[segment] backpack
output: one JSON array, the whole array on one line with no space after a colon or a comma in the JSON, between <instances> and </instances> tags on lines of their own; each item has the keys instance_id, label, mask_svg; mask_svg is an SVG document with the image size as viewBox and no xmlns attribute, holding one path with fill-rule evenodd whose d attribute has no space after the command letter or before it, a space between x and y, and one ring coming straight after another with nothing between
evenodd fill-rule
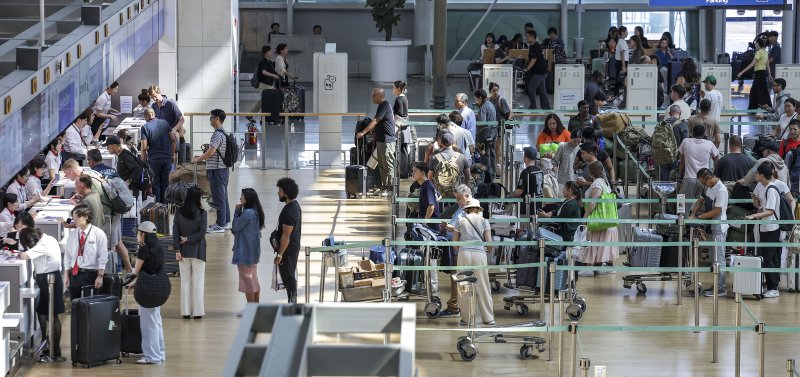
<instances>
[{"instance_id":1,"label":"backpack","mask_svg":"<svg viewBox=\"0 0 800 377\"><path fill-rule=\"evenodd\" d=\"M437 190L443 197L450 198L455 197L455 187L459 184L463 182L463 172L460 171L457 163L458 159L462 154L455 152L449 159L445 160L441 153L438 153L434 156L438 162L437 168L434 172L433 177L433 182Z\"/></svg>"},{"instance_id":2,"label":"backpack","mask_svg":"<svg viewBox=\"0 0 800 377\"><path fill-rule=\"evenodd\" d=\"M106 172L102 174L96 172L93 174L88 174L94 179L101 183L103 193L109 201L111 210L113 214L123 214L129 212L134 205L136 201L126 184L116 172Z\"/></svg>"},{"instance_id":3,"label":"backpack","mask_svg":"<svg viewBox=\"0 0 800 377\"><path fill-rule=\"evenodd\" d=\"M657 165L665 165L670 164L677 160L677 149L678 147L673 130L673 125L665 121L661 121L655 128L652 138L652 153L654 161Z\"/></svg>"},{"instance_id":4,"label":"backpack","mask_svg":"<svg viewBox=\"0 0 800 377\"><path fill-rule=\"evenodd\" d=\"M632 123L626 113L612 112L607 112L602 114L598 114L595 119L600 125L604 137L613 137L614 133L619 133Z\"/></svg>"},{"instance_id":5,"label":"backpack","mask_svg":"<svg viewBox=\"0 0 800 377\"><path fill-rule=\"evenodd\" d=\"M622 130L618 134L621 141L635 157L638 153L641 142L650 143L650 138L646 133L645 129L641 126L635 125L629 125ZM617 151L619 156L624 156L624 152L620 146L616 146L618 147Z\"/></svg>"},{"instance_id":6,"label":"backpack","mask_svg":"<svg viewBox=\"0 0 800 377\"><path fill-rule=\"evenodd\" d=\"M543 179L543 194L542 192L544 198L558 198L562 197L559 187L558 181L556 175L552 173L544 174Z\"/></svg>"},{"instance_id":7,"label":"backpack","mask_svg":"<svg viewBox=\"0 0 800 377\"><path fill-rule=\"evenodd\" d=\"M151 188L153 180L154 173L148 164L136 155L133 155L134 159L138 165L141 169L140 175L137 177L132 176L131 179L130 188L140 192L145 192Z\"/></svg>"},{"instance_id":8,"label":"backpack","mask_svg":"<svg viewBox=\"0 0 800 377\"><path fill-rule=\"evenodd\" d=\"M780 194L780 192L776 186L773 185L767 188L769 189L774 189L779 197L778 213L776 217L779 221L788 220L794 221L794 212L791 208L788 202L784 196ZM788 232L793 230L794 224L778 224L779 230Z\"/></svg>"},{"instance_id":9,"label":"backpack","mask_svg":"<svg viewBox=\"0 0 800 377\"><path fill-rule=\"evenodd\" d=\"M254 88L258 89L260 84L259 79L260 71L259 73L259 68L257 65L252 76L250 80L250 86Z\"/></svg>"},{"instance_id":10,"label":"backpack","mask_svg":"<svg viewBox=\"0 0 800 377\"><path fill-rule=\"evenodd\" d=\"M224 157L220 152L218 147L216 152L226 167L234 167L239 158L239 148L238 143L234 135L227 133L220 128L214 132L222 132L225 138L226 150Z\"/></svg>"}]
</instances>

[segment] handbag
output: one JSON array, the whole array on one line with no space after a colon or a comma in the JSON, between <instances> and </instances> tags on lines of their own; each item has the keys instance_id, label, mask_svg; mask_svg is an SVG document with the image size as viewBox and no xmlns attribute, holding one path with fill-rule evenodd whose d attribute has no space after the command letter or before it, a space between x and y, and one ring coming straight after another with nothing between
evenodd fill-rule
<instances>
[{"instance_id":1,"label":"handbag","mask_svg":"<svg viewBox=\"0 0 800 377\"><path fill-rule=\"evenodd\" d=\"M579 225L575 232L573 239L573 242L579 242L583 243L587 241L587 225ZM570 251L574 260L582 262L584 260L585 250L585 246L574 246L569 248Z\"/></svg>"},{"instance_id":2,"label":"handbag","mask_svg":"<svg viewBox=\"0 0 800 377\"><path fill-rule=\"evenodd\" d=\"M278 272L279 268L277 264L273 264L273 269L271 287L274 291L277 291L281 290L286 289L286 288L282 281Z\"/></svg>"},{"instance_id":3,"label":"handbag","mask_svg":"<svg viewBox=\"0 0 800 377\"><path fill-rule=\"evenodd\" d=\"M592 219L601 219L605 220L610 219L618 219L616 203L610 202L599 202L594 208L588 216L587 227L588 231L598 231L612 228L617 226L617 222L600 222L592 221ZM608 187L604 184L602 188L604 192L600 195L600 199L616 199L616 195L608 190Z\"/></svg>"},{"instance_id":4,"label":"handbag","mask_svg":"<svg viewBox=\"0 0 800 377\"><path fill-rule=\"evenodd\" d=\"M171 285L169 279L163 266L158 273L151 274L141 270L137 279L134 294L135 299L141 307L148 308L160 307L166 303L171 293Z\"/></svg>"},{"instance_id":5,"label":"handbag","mask_svg":"<svg viewBox=\"0 0 800 377\"><path fill-rule=\"evenodd\" d=\"M276 253L277 253L278 250L280 245L280 233L278 229L279 224L271 233L269 239L271 245Z\"/></svg>"}]
</instances>

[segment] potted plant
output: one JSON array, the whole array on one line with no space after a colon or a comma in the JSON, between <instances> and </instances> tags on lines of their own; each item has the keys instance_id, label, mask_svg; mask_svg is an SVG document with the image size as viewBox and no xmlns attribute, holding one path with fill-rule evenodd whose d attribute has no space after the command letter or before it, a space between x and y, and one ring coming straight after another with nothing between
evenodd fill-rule
<instances>
[{"instance_id":1,"label":"potted plant","mask_svg":"<svg viewBox=\"0 0 800 377\"><path fill-rule=\"evenodd\" d=\"M393 32L401 19L400 15L395 11L404 7L406 0L367 0L365 7L371 8L371 13L379 32L385 32L385 39L369 39L368 44L371 50L371 80L377 83L390 83L396 80L406 80L407 74L407 64L408 46L412 45L410 39L392 39Z\"/></svg>"}]
</instances>

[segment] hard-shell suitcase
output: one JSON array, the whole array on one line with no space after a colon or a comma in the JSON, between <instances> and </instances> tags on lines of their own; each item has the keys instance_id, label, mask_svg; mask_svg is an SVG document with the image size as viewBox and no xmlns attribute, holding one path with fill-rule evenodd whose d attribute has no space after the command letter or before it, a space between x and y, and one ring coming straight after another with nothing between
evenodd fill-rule
<instances>
[{"instance_id":1,"label":"hard-shell suitcase","mask_svg":"<svg viewBox=\"0 0 800 377\"><path fill-rule=\"evenodd\" d=\"M629 249L629 262L631 267L659 267L661 259L662 249L660 245L653 243L659 243L663 242L663 237L651 229L641 228L633 228L633 242L638 244Z\"/></svg>"},{"instance_id":2,"label":"hard-shell suitcase","mask_svg":"<svg viewBox=\"0 0 800 377\"><path fill-rule=\"evenodd\" d=\"M408 292L417 294L422 292L424 286L423 275L423 271L404 271L400 273L405 281L405 290ZM406 248L400 251L397 261L399 266L422 266L423 264L422 252L418 250Z\"/></svg>"},{"instance_id":3,"label":"hard-shell suitcase","mask_svg":"<svg viewBox=\"0 0 800 377\"><path fill-rule=\"evenodd\" d=\"M99 295L97 296L84 297L73 300L71 304L72 311L71 328L71 358L73 365L82 364L90 367L104 363L110 360L116 360L120 364L120 321L119 298L111 295Z\"/></svg>"},{"instance_id":4,"label":"hard-shell suitcase","mask_svg":"<svg viewBox=\"0 0 800 377\"><path fill-rule=\"evenodd\" d=\"M516 272L516 286L534 288L537 280L538 269L534 267L528 267L524 268L518 268ZM517 258L514 264L522 264L535 263L539 261L539 254L535 247L529 246L520 246L517 252Z\"/></svg>"},{"instance_id":5,"label":"hard-shell suitcase","mask_svg":"<svg viewBox=\"0 0 800 377\"><path fill-rule=\"evenodd\" d=\"M553 289L557 292L567 288L568 276L568 270L557 270L555 274L555 281ZM555 262L558 266L564 266L567 264L566 259L566 253L563 253L556 258L546 257L545 260L548 265ZM545 292L549 292L551 281L549 272L544 275L547 282L545 288ZM541 277L537 270L536 277L536 288L541 289Z\"/></svg>"},{"instance_id":6,"label":"hard-shell suitcase","mask_svg":"<svg viewBox=\"0 0 800 377\"><path fill-rule=\"evenodd\" d=\"M430 141L422 139L418 139L416 146L416 151L415 162L424 162L425 158L425 154L428 148L428 147L431 143Z\"/></svg>"},{"instance_id":7,"label":"hard-shell suitcase","mask_svg":"<svg viewBox=\"0 0 800 377\"><path fill-rule=\"evenodd\" d=\"M345 189L347 198L357 198L358 196L365 195L367 191L367 167L362 165L352 165L346 167L345 176Z\"/></svg>"},{"instance_id":8,"label":"hard-shell suitcase","mask_svg":"<svg viewBox=\"0 0 800 377\"><path fill-rule=\"evenodd\" d=\"M787 278L788 291L796 293L800 291L800 273L796 272L789 272ZM790 252L787 256L787 267L796 269L800 268L800 255Z\"/></svg>"},{"instance_id":9,"label":"hard-shell suitcase","mask_svg":"<svg viewBox=\"0 0 800 377\"><path fill-rule=\"evenodd\" d=\"M165 236L163 237L159 237L159 241L162 247L164 255L164 266L166 274L179 274L179 265L176 259L176 251L174 245L173 236Z\"/></svg>"},{"instance_id":10,"label":"hard-shell suitcase","mask_svg":"<svg viewBox=\"0 0 800 377\"><path fill-rule=\"evenodd\" d=\"M305 88L300 86L294 85L281 85L281 91L283 94L283 111L286 113L305 113ZM300 116L298 117L291 117L294 118L301 119L304 117Z\"/></svg>"},{"instance_id":11,"label":"hard-shell suitcase","mask_svg":"<svg viewBox=\"0 0 800 377\"><path fill-rule=\"evenodd\" d=\"M281 121L280 113L282 112L284 100L283 92L281 90L273 89L266 89L261 92L261 112L269 114L266 118L266 122L277 123Z\"/></svg>"},{"instance_id":12,"label":"hard-shell suitcase","mask_svg":"<svg viewBox=\"0 0 800 377\"><path fill-rule=\"evenodd\" d=\"M733 292L742 294L743 295L754 295L758 298L760 298L762 293L762 276L761 272L733 272ZM732 266L739 268L761 268L762 264L762 257L734 255L733 257Z\"/></svg>"},{"instance_id":13,"label":"hard-shell suitcase","mask_svg":"<svg viewBox=\"0 0 800 377\"><path fill-rule=\"evenodd\" d=\"M153 222L156 226L158 233L165 234L171 234L172 226L172 215L167 204L153 202L155 203L150 203L140 210L140 221L148 221Z\"/></svg>"},{"instance_id":14,"label":"hard-shell suitcase","mask_svg":"<svg viewBox=\"0 0 800 377\"><path fill-rule=\"evenodd\" d=\"M120 277L114 273L108 273L104 275L102 288L101 286L99 293L105 295L111 295L115 296L119 299L123 298L122 297L122 281Z\"/></svg>"},{"instance_id":15,"label":"hard-shell suitcase","mask_svg":"<svg viewBox=\"0 0 800 377\"><path fill-rule=\"evenodd\" d=\"M536 231L536 240L540 239L544 239L547 241L555 241L560 242L564 239L558 234L544 227L539 227ZM546 243L545 246L545 257L555 257L561 254L561 253L565 246L555 245L550 245Z\"/></svg>"},{"instance_id":16,"label":"hard-shell suitcase","mask_svg":"<svg viewBox=\"0 0 800 377\"><path fill-rule=\"evenodd\" d=\"M130 354L142 354L142 337L138 309L129 309L129 297L130 293L128 289L125 290L125 310L120 313L121 342L120 349L123 356L127 357Z\"/></svg>"},{"instance_id":17,"label":"hard-shell suitcase","mask_svg":"<svg viewBox=\"0 0 800 377\"><path fill-rule=\"evenodd\" d=\"M620 223L618 225L619 239L623 242L629 241L632 237L632 224L628 224ZM623 203L618 210L618 219L625 220L633 218L632 217L631 203Z\"/></svg>"}]
</instances>

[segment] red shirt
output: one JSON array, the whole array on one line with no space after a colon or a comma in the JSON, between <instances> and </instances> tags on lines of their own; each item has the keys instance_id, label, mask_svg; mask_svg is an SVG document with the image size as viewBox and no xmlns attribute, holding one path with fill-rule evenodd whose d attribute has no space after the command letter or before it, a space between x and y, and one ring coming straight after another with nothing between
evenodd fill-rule
<instances>
[{"instance_id":1,"label":"red shirt","mask_svg":"<svg viewBox=\"0 0 800 377\"><path fill-rule=\"evenodd\" d=\"M779 155L783 158L785 158L787 153L792 150L799 146L800 146L800 140L795 141L789 138L788 138L781 140L779 148Z\"/></svg>"}]
</instances>

